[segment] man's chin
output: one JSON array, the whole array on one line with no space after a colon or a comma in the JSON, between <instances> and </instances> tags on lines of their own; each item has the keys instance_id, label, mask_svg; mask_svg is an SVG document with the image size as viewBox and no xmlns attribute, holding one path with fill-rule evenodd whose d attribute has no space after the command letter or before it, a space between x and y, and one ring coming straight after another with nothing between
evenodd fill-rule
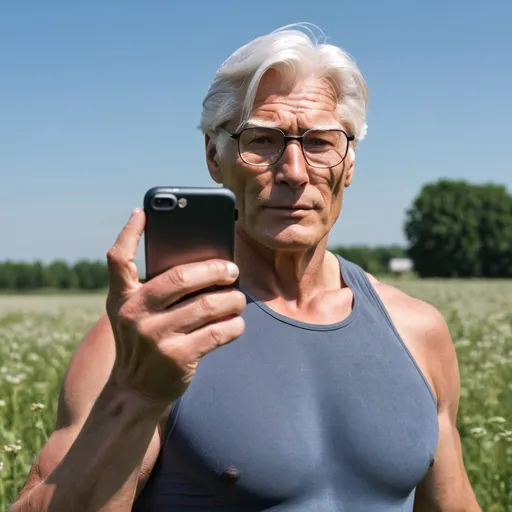
<instances>
[{"instance_id":1,"label":"man's chin","mask_svg":"<svg viewBox=\"0 0 512 512\"><path fill-rule=\"evenodd\" d=\"M251 230L250 236L258 243L276 251L303 251L308 250L317 245L323 237L318 233L318 229L311 227L306 227L296 224L286 226L273 230L266 226L262 231L256 230Z\"/></svg>"}]
</instances>

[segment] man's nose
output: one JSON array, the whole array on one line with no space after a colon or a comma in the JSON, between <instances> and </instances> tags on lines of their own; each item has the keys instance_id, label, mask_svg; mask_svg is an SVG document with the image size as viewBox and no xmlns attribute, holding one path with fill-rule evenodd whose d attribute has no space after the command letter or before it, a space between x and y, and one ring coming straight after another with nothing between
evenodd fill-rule
<instances>
[{"instance_id":1,"label":"man's nose","mask_svg":"<svg viewBox=\"0 0 512 512\"><path fill-rule=\"evenodd\" d=\"M277 164L276 181L279 183L286 184L293 188L298 188L307 184L309 180L309 176L307 172L307 164L299 141L292 141L289 142Z\"/></svg>"}]
</instances>

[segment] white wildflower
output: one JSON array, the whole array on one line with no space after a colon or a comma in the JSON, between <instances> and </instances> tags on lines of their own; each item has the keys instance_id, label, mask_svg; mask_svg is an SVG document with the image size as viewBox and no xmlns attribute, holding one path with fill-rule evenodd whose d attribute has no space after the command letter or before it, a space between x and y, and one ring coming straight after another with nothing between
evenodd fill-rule
<instances>
[{"instance_id":1,"label":"white wildflower","mask_svg":"<svg viewBox=\"0 0 512 512\"><path fill-rule=\"evenodd\" d=\"M471 429L470 432L475 438L479 438L484 436L487 434L487 430L485 428L481 427L475 427Z\"/></svg>"},{"instance_id":2,"label":"white wildflower","mask_svg":"<svg viewBox=\"0 0 512 512\"><path fill-rule=\"evenodd\" d=\"M21 441L18 440L17 443L7 444L9 445L4 445L4 451L7 453L16 453L22 450L22 446Z\"/></svg>"},{"instance_id":3,"label":"white wildflower","mask_svg":"<svg viewBox=\"0 0 512 512\"><path fill-rule=\"evenodd\" d=\"M8 374L4 376L4 380L9 383L15 385L19 384L25 379L26 375L22 373L16 375Z\"/></svg>"},{"instance_id":4,"label":"white wildflower","mask_svg":"<svg viewBox=\"0 0 512 512\"><path fill-rule=\"evenodd\" d=\"M512 431L508 430L504 430L504 431L498 434L504 440L512 442Z\"/></svg>"},{"instance_id":5,"label":"white wildflower","mask_svg":"<svg viewBox=\"0 0 512 512\"><path fill-rule=\"evenodd\" d=\"M506 419L500 416L493 416L487 420L487 423L494 424L502 424L506 423Z\"/></svg>"}]
</instances>

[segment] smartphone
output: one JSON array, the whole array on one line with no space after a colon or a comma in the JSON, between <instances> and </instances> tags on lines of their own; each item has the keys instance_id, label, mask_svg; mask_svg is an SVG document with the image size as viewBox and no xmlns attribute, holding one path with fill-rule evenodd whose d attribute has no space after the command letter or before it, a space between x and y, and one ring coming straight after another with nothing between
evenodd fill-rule
<instances>
[{"instance_id":1,"label":"smartphone","mask_svg":"<svg viewBox=\"0 0 512 512\"><path fill-rule=\"evenodd\" d=\"M235 196L229 189L209 187L153 187L146 192L143 203L146 217L144 237L145 259L145 272L147 281L175 266L217 258L234 261L235 237L235 229L237 214Z\"/></svg>"}]
</instances>

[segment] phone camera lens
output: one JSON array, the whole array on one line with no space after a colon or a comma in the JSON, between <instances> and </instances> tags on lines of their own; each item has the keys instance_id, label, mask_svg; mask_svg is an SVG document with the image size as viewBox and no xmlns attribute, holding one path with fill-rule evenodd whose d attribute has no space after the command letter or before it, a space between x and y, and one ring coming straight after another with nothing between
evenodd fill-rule
<instances>
[{"instance_id":1,"label":"phone camera lens","mask_svg":"<svg viewBox=\"0 0 512 512\"><path fill-rule=\"evenodd\" d=\"M152 198L152 207L156 210L164 210L168 211L173 210L176 208L178 202L176 197L171 194L160 194Z\"/></svg>"},{"instance_id":2,"label":"phone camera lens","mask_svg":"<svg viewBox=\"0 0 512 512\"><path fill-rule=\"evenodd\" d=\"M164 207L169 206L170 202L171 201L167 198L155 198L154 204L158 207Z\"/></svg>"}]
</instances>

